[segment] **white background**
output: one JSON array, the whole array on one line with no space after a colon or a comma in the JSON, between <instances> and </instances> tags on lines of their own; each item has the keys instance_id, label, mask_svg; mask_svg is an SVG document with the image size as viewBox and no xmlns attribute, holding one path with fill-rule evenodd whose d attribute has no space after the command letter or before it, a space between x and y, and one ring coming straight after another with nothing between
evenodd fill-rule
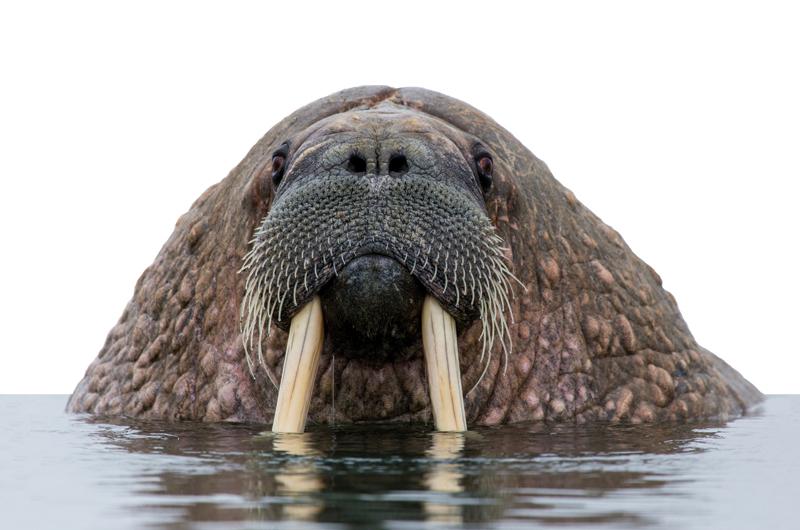
<instances>
[{"instance_id":1,"label":"white background","mask_svg":"<svg viewBox=\"0 0 800 530\"><path fill-rule=\"evenodd\" d=\"M800 151L800 17L790 3L726 3L558 2L546 7L527 2L460 2L449 7L433 0L306 5L299 2L226 3L217 8L198 3L4 3L0 9L0 357L0 393L70 393L130 298L136 279L157 253L178 218L204 189L223 178L271 125L303 104L345 87L364 84L427 87L463 99L491 115L550 165L556 177L625 238L633 250L660 273L699 342L728 361L767 393L800 393L798 253Z\"/></svg>"}]
</instances>

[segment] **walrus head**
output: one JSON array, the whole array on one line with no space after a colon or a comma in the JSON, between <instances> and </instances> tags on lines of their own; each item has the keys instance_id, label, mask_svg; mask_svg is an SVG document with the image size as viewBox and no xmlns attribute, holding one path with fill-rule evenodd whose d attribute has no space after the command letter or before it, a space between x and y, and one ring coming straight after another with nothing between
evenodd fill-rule
<instances>
[{"instance_id":1,"label":"walrus head","mask_svg":"<svg viewBox=\"0 0 800 530\"><path fill-rule=\"evenodd\" d=\"M438 429L463 430L467 426L522 421L654 421L737 416L762 397L739 373L697 343L657 273L633 253L618 233L596 216L552 176L547 166L493 119L461 101L419 88L359 87L333 94L301 108L271 128L224 180L208 189L179 220L172 235L138 282L132 299L70 399L68 410L148 418L270 422L275 430L302 430L307 417L311 422L434 421Z\"/></svg>"},{"instance_id":2,"label":"walrus head","mask_svg":"<svg viewBox=\"0 0 800 530\"><path fill-rule=\"evenodd\" d=\"M512 347L506 318L510 316L511 274L502 241L487 215L484 196L492 187L493 155L481 140L437 118L407 109L376 108L345 113L326 118L284 141L272 155L269 170L274 196L270 209L256 229L241 270L248 275L241 309L242 329L248 360L254 350L263 365L261 346L273 323L282 328L300 326L309 343L322 344L322 337L308 337L309 318L292 318L319 296L324 324L311 326L320 335L326 329L345 357L365 357L377 364L419 352L419 344L425 345L430 391L456 396L455 402L434 408L437 424L465 427L455 321L461 329L477 319L481 324L481 362L488 368L495 340L507 356ZM300 365L307 373L283 371L281 394L287 385L311 390L317 362ZM438 359L451 366L452 376L437 373ZM423 340L423 327L442 340ZM293 418L293 422L300 427L306 418ZM310 392L295 399L310 400ZM279 399L281 405L291 408L289 401ZM429 325L423 326L423 313Z\"/></svg>"}]
</instances>

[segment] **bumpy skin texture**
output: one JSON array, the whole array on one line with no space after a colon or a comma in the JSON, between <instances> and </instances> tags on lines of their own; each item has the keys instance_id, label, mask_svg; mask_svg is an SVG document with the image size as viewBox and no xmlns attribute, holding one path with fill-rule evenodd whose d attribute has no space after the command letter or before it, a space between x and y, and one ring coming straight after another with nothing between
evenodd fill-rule
<instances>
[{"instance_id":1,"label":"bumpy skin texture","mask_svg":"<svg viewBox=\"0 0 800 530\"><path fill-rule=\"evenodd\" d=\"M259 366L251 378L239 329L239 311L246 279L238 272L254 231L269 210L272 193L269 178L271 155L280 144L326 117L354 110L418 112L421 119L439 119L477 138L493 151L495 184L486 196L487 214L508 247L514 273L528 289L516 288L512 305L515 322L511 327L514 350L505 371L501 355L494 355L486 376L464 402L470 425L533 420L584 422L594 420L644 422L741 415L764 396L726 363L697 344L657 273L634 254L616 231L607 226L552 177L547 167L498 124L468 105L438 93L416 88L362 87L336 93L300 109L270 130L228 177L205 192L182 218L152 265L141 275L130 303L68 403L68 411L180 420L271 422L277 391ZM431 420L420 342L391 362L376 363L343 355L332 341L326 340L309 418L310 423L387 420L426 421ZM480 324L476 322L459 331L463 388L470 389L480 374ZM264 343L267 369L278 379L287 333L276 328Z\"/></svg>"}]
</instances>

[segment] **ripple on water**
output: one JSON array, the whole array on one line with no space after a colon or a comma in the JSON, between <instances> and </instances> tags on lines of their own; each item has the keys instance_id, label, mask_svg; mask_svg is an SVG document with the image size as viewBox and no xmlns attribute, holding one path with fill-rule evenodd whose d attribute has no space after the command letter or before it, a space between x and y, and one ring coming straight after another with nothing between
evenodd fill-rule
<instances>
[{"instance_id":1,"label":"ripple on water","mask_svg":"<svg viewBox=\"0 0 800 530\"><path fill-rule=\"evenodd\" d=\"M800 433L800 396L771 396L758 414L726 424L711 422L680 425L554 425L519 425L477 429L466 434L434 433L427 426L385 425L342 427L316 426L303 435L275 435L255 425L170 423L69 416L63 413L65 396L0 396L0 413L5 427L0 443L0 496L3 500L2 528L226 528L239 521L249 528L414 528L429 527L522 528L539 527L674 528L793 528L800 469L795 443Z\"/></svg>"}]
</instances>

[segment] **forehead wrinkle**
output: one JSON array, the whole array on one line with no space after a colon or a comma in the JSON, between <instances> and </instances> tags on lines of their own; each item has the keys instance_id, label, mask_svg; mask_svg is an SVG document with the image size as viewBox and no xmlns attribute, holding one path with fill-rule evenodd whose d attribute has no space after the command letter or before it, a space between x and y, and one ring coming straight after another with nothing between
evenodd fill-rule
<instances>
[{"instance_id":1,"label":"forehead wrinkle","mask_svg":"<svg viewBox=\"0 0 800 530\"><path fill-rule=\"evenodd\" d=\"M287 169L287 173L291 171L299 163L309 156L326 147L331 143L335 143L335 139L331 138L329 139L325 139L302 148L292 158L290 165Z\"/></svg>"},{"instance_id":2,"label":"forehead wrinkle","mask_svg":"<svg viewBox=\"0 0 800 530\"><path fill-rule=\"evenodd\" d=\"M385 129L372 128L370 132L351 129L349 130L338 130L321 133L310 136L299 146L295 156L299 156L302 154L302 159L311 152L316 152L318 148L324 145L328 145L337 140L332 136L344 136L343 141L366 139L381 141L402 139L409 136L422 137L430 141L434 141L439 139L443 139L452 147L462 154L464 148L456 142L448 135L436 130L423 130L417 129L393 131L388 131Z\"/></svg>"},{"instance_id":3,"label":"forehead wrinkle","mask_svg":"<svg viewBox=\"0 0 800 530\"><path fill-rule=\"evenodd\" d=\"M469 147L465 144L469 141L469 135L437 117L406 108L402 108L395 111L382 111L371 109L350 111L327 117L305 131L288 170L292 168L303 159L336 141L333 137L341 137L342 141L349 140L369 139L376 141L384 141L390 139L400 139L404 136L420 136L432 141L444 138L446 143L464 157L468 156ZM464 137L462 143L452 137L459 135ZM396 116L400 119L390 119ZM325 130L326 127L334 130Z\"/></svg>"}]
</instances>

